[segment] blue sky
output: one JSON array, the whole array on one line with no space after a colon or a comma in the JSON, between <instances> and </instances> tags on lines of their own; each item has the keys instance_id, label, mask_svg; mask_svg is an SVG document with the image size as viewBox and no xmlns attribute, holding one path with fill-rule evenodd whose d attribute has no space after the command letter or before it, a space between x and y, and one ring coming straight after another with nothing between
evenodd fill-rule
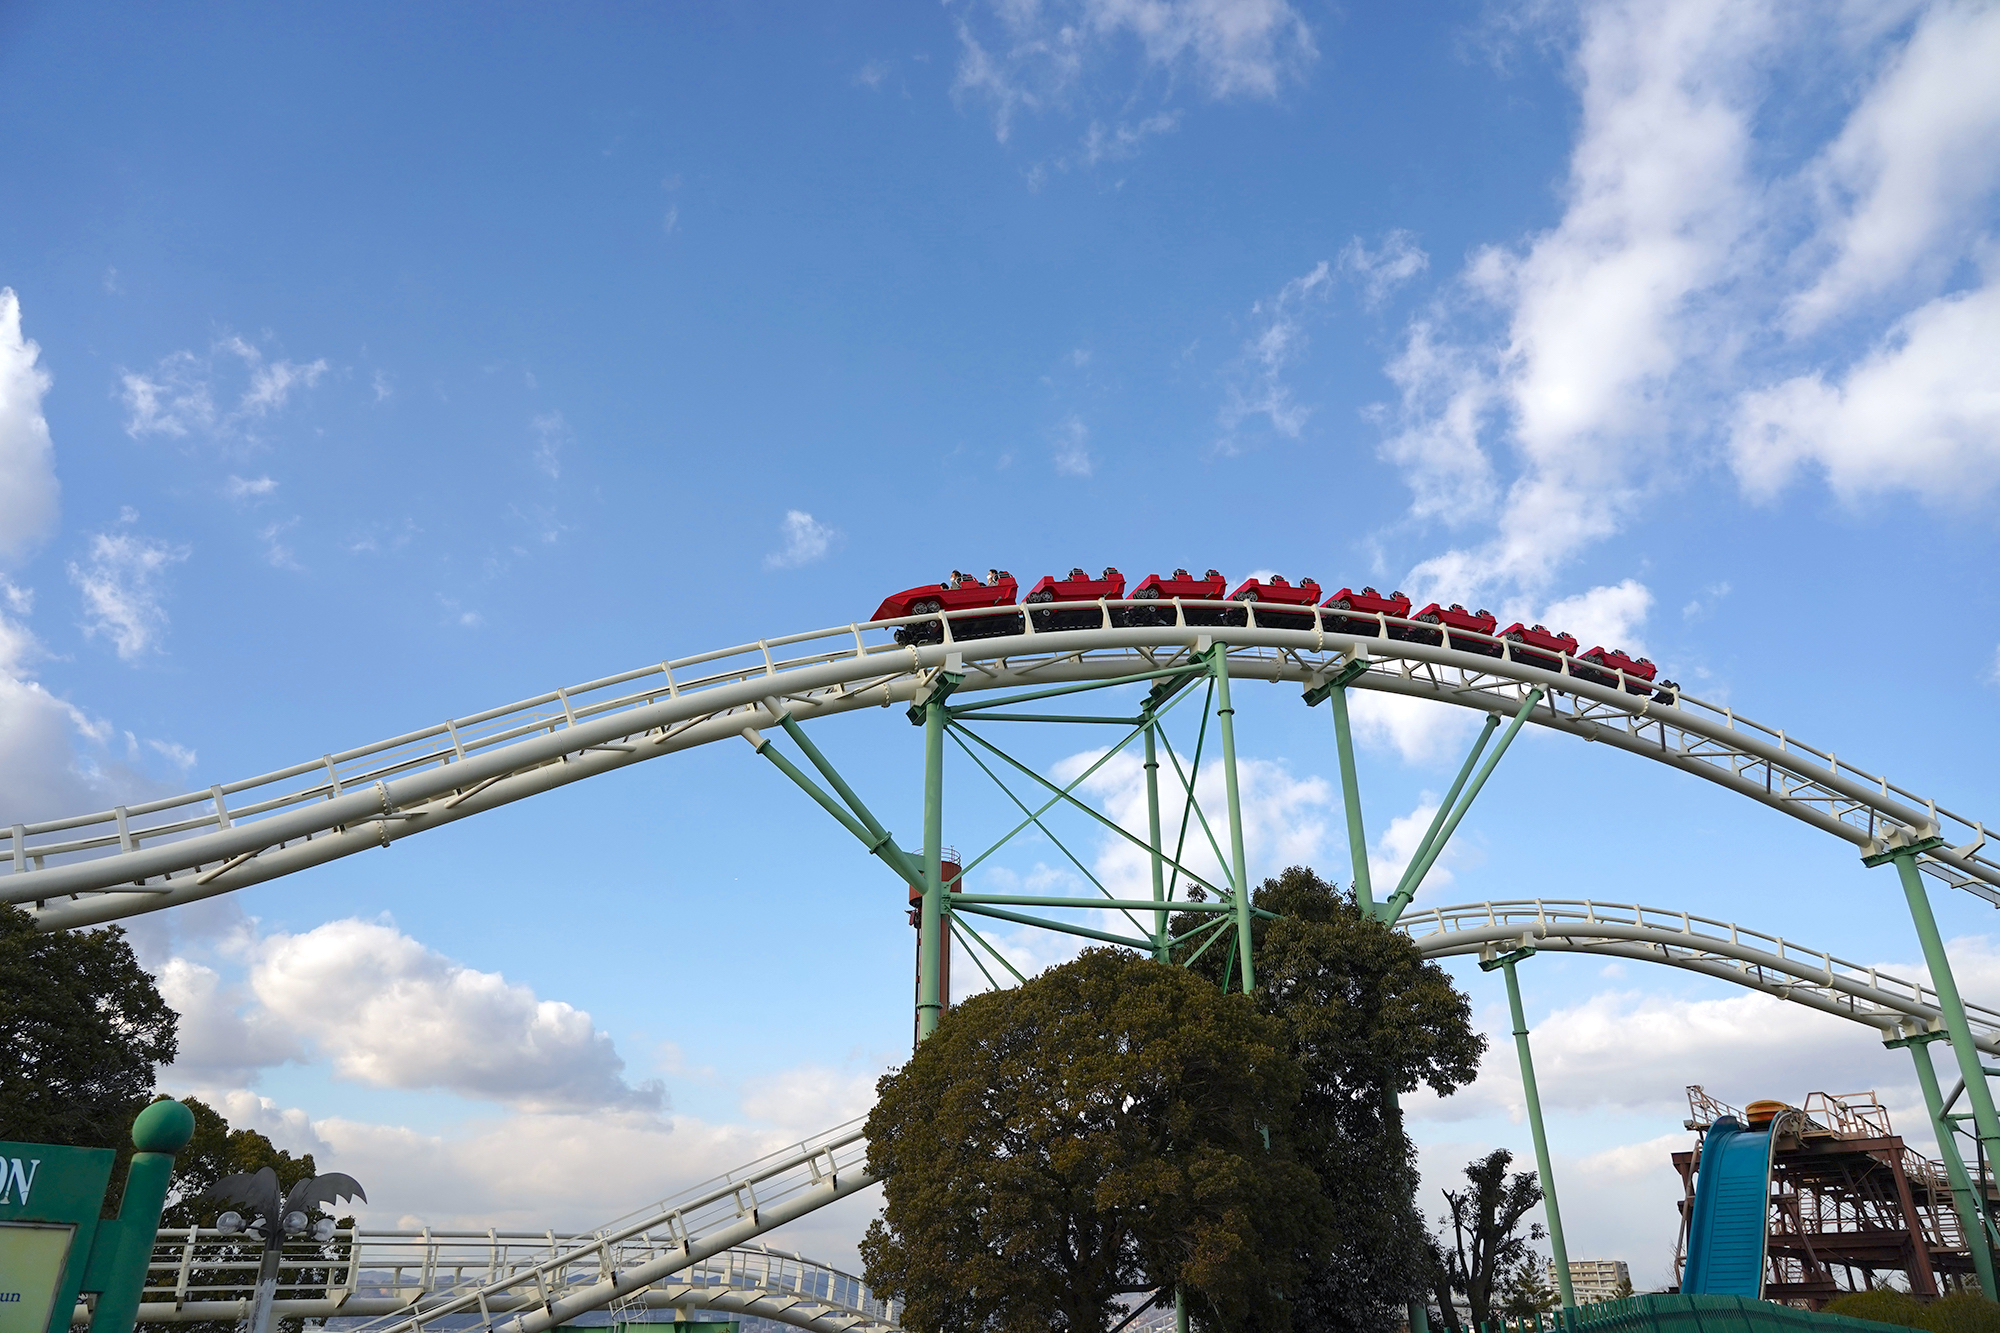
<instances>
[{"instance_id":1,"label":"blue sky","mask_svg":"<svg viewBox=\"0 0 2000 1333\"><path fill-rule=\"evenodd\" d=\"M865 616L883 594L960 568L1274 571L1460 599L1644 650L1686 685L1976 816L1988 808L2000 643L1992 498L2000 473L1999 338L2000 10L1973 3L1530 3L1346 8L1281 0L966 1L908 8L132 7L13 4L0 23L0 817L32 820L232 779L650 661ZM388 1189L370 1219L585 1224L655 1191L855 1112L908 1037L909 935L883 877L745 750L711 746L134 928L187 1018L188 1054L168 1078ZM1531 734L1474 813L1427 902L1572 895L1690 907L1914 974L1916 950L1892 886L1804 827L1631 759ZM1681 1083L1733 1099L1877 1086L1900 1109L1915 1091L1859 1030L1772 1014L1713 982L1545 959L1531 985L1576 1254L1615 1253L1656 1281L1670 1240ZM1264 815L1252 869L1345 862L1326 716L1258 691L1243 716ZM1450 782L1467 720L1364 704L1370 830L1389 834ZM1432 1183L1486 1145L1528 1146L1505 1061L1455 1104L1416 1108ZM824 738L897 828L916 828L917 738L887 715L830 723ZM1989 907L1960 894L1938 902L1975 996L2000 997ZM856 1204L797 1242L844 1259L868 1210ZM1027 844L995 876L1066 884L1053 849ZM969 795L954 839L974 844L994 809ZM1468 972L1484 1023L1503 1029L1496 985ZM1056 736L1026 746L1052 772L1081 747ZM500 1186L493 1154L538 1165Z\"/></svg>"}]
</instances>

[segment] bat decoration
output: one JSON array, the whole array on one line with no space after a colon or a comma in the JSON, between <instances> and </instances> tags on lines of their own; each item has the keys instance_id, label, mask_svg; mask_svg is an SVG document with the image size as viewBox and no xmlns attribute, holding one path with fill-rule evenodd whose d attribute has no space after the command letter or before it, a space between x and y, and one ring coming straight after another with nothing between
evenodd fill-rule
<instances>
[{"instance_id":1,"label":"bat decoration","mask_svg":"<svg viewBox=\"0 0 2000 1333\"><path fill-rule=\"evenodd\" d=\"M357 1198L362 1202L367 1202L365 1192L354 1178L344 1173L329 1173L300 1180L293 1185L285 1201L286 1212L305 1211L314 1205L330 1209L342 1198Z\"/></svg>"},{"instance_id":2,"label":"bat decoration","mask_svg":"<svg viewBox=\"0 0 2000 1333\"><path fill-rule=\"evenodd\" d=\"M241 1205L253 1219L268 1223L278 1218L282 1198L275 1170L267 1166L254 1173L238 1173L220 1179L206 1191L208 1196L225 1202Z\"/></svg>"},{"instance_id":3,"label":"bat decoration","mask_svg":"<svg viewBox=\"0 0 2000 1333\"><path fill-rule=\"evenodd\" d=\"M277 1175L271 1167L265 1167L254 1173L239 1173L222 1178L207 1190L208 1197L242 1206L256 1224L268 1229L293 1212L305 1213L315 1206L329 1209L341 1199L354 1198L366 1203L366 1194L355 1178L343 1173L332 1173L301 1179L293 1185L288 1193L281 1194Z\"/></svg>"}]
</instances>

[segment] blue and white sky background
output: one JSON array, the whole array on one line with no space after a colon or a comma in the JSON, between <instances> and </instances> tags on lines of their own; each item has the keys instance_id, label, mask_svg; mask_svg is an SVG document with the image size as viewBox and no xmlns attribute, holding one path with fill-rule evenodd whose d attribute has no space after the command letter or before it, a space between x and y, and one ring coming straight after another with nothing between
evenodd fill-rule
<instances>
[{"instance_id":1,"label":"blue and white sky background","mask_svg":"<svg viewBox=\"0 0 2000 1333\"><path fill-rule=\"evenodd\" d=\"M789 7L0 5L0 823L52 817L226 781L651 661L866 616L883 594L961 568L1267 571L1463 600L1645 652L1696 692L1977 816L1992 809L2000 653L1993 490L2000 479L2000 6L1957 0L1573 0L1344 7L1304 0L1122 0ZM364 1180L371 1225L583 1226L866 1108L873 1079L908 1049L911 939L893 882L743 747L715 746L568 789L367 855L132 926L183 1018L183 1058L163 1079ZM1908 1062L1856 1028L1682 974L1548 956L1524 972L1574 1255L1627 1258L1642 1286L1667 1280L1685 1083L1735 1101L1874 1087L1920 1139ZM1424 902L1560 895L1688 907L1915 976L1917 951L1893 882L1805 827L1629 757L1530 733L1467 821ZM1256 871L1346 864L1327 716L1264 689L1243 691ZM1379 863L1399 863L1455 770L1472 718L1362 699L1367 815ZM1459 1163L1494 1144L1529 1154L1497 980L1457 968L1497 1046L1477 1087L1412 1106L1432 1203ZM918 827L918 735L893 715L833 721L820 737L895 829ZM2000 1000L1993 908L1950 894L1937 902L1972 998ZM1052 846L1023 842L987 883L1085 888ZM796 1247L850 1265L867 1199L796 1228ZM947 836L974 846L998 805L968 794ZM1089 739L1026 741L1048 773L1073 768ZM1128 810L1132 775L1112 768L1094 798ZM1105 874L1129 874L1116 847L1082 832ZM1024 962L1061 957L1048 939L1014 938Z\"/></svg>"}]
</instances>

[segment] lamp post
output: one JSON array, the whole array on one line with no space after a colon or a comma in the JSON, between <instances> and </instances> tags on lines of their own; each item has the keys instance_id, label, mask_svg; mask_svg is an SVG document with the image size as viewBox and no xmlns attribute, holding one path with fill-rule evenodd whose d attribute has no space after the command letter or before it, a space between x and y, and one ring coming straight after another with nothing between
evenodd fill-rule
<instances>
[{"instance_id":1,"label":"lamp post","mask_svg":"<svg viewBox=\"0 0 2000 1333\"><path fill-rule=\"evenodd\" d=\"M209 1196L250 1209L250 1220L234 1210L222 1213L217 1219L217 1229L227 1234L246 1233L260 1237L264 1248L245 1333L268 1333L285 1240L309 1237L322 1245L332 1239L336 1228L330 1217L311 1224L308 1210L317 1205L332 1205L344 1198L357 1198L366 1203L366 1193L351 1176L337 1172L302 1179L281 1195L275 1170L265 1167L254 1173L241 1173L225 1177L209 1189Z\"/></svg>"}]
</instances>

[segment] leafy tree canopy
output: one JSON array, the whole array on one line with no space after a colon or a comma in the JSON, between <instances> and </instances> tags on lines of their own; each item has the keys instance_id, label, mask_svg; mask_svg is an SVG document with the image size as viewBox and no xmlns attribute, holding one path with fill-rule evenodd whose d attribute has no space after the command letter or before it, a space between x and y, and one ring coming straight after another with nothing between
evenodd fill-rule
<instances>
[{"instance_id":1,"label":"leafy tree canopy","mask_svg":"<svg viewBox=\"0 0 2000 1333\"><path fill-rule=\"evenodd\" d=\"M39 933L28 913L0 903L0 1051L0 1124L9 1140L117 1148L129 1155L131 1120L150 1100L157 1067L175 1059L178 1016L162 999L152 977L138 964L121 928Z\"/></svg>"},{"instance_id":2,"label":"leafy tree canopy","mask_svg":"<svg viewBox=\"0 0 2000 1333\"><path fill-rule=\"evenodd\" d=\"M1304 867L1292 867L1256 889L1252 903L1280 916L1256 922L1252 932L1257 1001L1264 1012L1282 1021L1305 1080L1298 1116L1299 1158L1321 1178L1333 1225L1318 1237L1321 1248L1300 1258L1308 1275L1290 1305L1293 1328L1331 1333L1383 1333L1401 1325L1405 1304L1428 1293L1433 1263L1427 1229L1416 1199L1419 1177L1394 1096L1424 1085L1443 1096L1474 1080L1486 1042L1472 1027L1470 1001L1442 968L1426 961L1411 940L1362 912L1354 900ZM1225 938L1198 955L1200 938L1179 951L1189 966L1219 985L1235 973L1234 950ZM1190 914L1175 921L1177 936L1201 924Z\"/></svg>"},{"instance_id":3,"label":"leafy tree canopy","mask_svg":"<svg viewBox=\"0 0 2000 1333\"><path fill-rule=\"evenodd\" d=\"M1522 1220L1542 1202L1543 1194L1534 1172L1508 1173L1513 1155L1501 1148L1465 1166L1469 1189L1444 1192L1448 1207L1445 1222L1451 1231L1437 1244L1437 1296L1445 1324L1456 1333L1459 1326L1450 1296L1454 1292L1465 1297L1475 1328L1483 1327L1494 1315L1494 1302L1506 1274L1523 1263L1537 1260L1530 1243L1546 1234L1540 1222L1531 1223L1525 1235L1520 1232Z\"/></svg>"},{"instance_id":4,"label":"leafy tree canopy","mask_svg":"<svg viewBox=\"0 0 2000 1333\"><path fill-rule=\"evenodd\" d=\"M276 1147L266 1135L251 1129L232 1130L223 1116L198 1098L186 1097L180 1099L194 1115L196 1128L192 1141L176 1158L169 1199L162 1213L162 1227L213 1226L218 1213L232 1206L206 1197L206 1191L223 1177L238 1173L251 1173L269 1165L276 1172L282 1192L298 1181L318 1174L312 1153L295 1156Z\"/></svg>"},{"instance_id":5,"label":"leafy tree canopy","mask_svg":"<svg viewBox=\"0 0 2000 1333\"><path fill-rule=\"evenodd\" d=\"M1183 1286L1195 1319L1211 1328L1287 1328L1284 1296L1327 1218L1317 1180L1295 1157L1294 1116L1304 1080L1282 1024L1203 977L1121 951L1093 949L1017 988L979 995L954 1008L902 1069L884 1078L868 1126L871 1170L886 1177L886 1205L861 1246L869 1283L906 1301L905 1326L956 1333L1079 1333L1107 1328L1121 1313L1116 1301Z\"/></svg>"}]
</instances>

